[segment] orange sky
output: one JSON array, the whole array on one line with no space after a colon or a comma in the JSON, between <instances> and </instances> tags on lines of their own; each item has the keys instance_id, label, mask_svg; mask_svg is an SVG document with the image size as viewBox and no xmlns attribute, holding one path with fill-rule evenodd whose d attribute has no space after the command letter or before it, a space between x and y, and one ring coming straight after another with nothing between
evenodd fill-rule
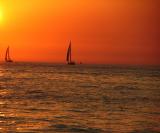
<instances>
[{"instance_id":1,"label":"orange sky","mask_svg":"<svg viewBox=\"0 0 160 133\"><path fill-rule=\"evenodd\" d=\"M4 59L5 50L8 45L10 45L12 58L16 61L34 61L57 62L65 62L65 55L70 39L73 43L73 54L75 61L81 61L85 63L97 63L130 64L160 64L157 57L160 57L160 50L158 34L159 30L158 13L159 10L158 5L158 0L0 0L0 60Z\"/></svg>"}]
</instances>

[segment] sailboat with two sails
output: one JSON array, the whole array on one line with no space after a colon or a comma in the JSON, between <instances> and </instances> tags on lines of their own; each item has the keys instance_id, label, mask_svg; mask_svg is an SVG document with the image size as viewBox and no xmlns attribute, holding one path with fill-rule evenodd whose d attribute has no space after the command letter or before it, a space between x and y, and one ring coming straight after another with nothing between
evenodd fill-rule
<instances>
[{"instance_id":1,"label":"sailboat with two sails","mask_svg":"<svg viewBox=\"0 0 160 133\"><path fill-rule=\"evenodd\" d=\"M7 62L12 63L13 61L10 56L10 50L9 45L6 51L5 58L5 62Z\"/></svg>"},{"instance_id":2,"label":"sailboat with two sails","mask_svg":"<svg viewBox=\"0 0 160 133\"><path fill-rule=\"evenodd\" d=\"M72 60L72 47L71 40L68 48L67 55L67 56L66 60L68 65L74 65L77 64L73 61Z\"/></svg>"}]
</instances>

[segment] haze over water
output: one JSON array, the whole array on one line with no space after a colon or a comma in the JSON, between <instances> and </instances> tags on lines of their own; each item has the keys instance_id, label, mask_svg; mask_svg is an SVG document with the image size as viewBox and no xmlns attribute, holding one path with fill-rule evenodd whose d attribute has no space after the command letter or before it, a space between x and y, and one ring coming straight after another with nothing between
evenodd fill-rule
<instances>
[{"instance_id":1,"label":"haze over water","mask_svg":"<svg viewBox=\"0 0 160 133\"><path fill-rule=\"evenodd\" d=\"M160 97L160 67L132 67L122 66L100 65L80 65L72 66L51 64L25 63L14 63L12 64L0 64L0 132L40 132L59 133L61 132L70 133L137 133L141 132L150 133L154 132L158 133L160 130L160 103L159 105Z\"/></svg>"}]
</instances>

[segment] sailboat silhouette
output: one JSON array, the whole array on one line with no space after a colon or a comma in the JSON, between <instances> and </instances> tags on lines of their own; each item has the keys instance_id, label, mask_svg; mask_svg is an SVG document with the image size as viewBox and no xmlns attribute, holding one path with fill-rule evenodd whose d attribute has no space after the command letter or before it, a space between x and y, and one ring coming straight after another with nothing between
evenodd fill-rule
<instances>
[{"instance_id":1,"label":"sailboat silhouette","mask_svg":"<svg viewBox=\"0 0 160 133\"><path fill-rule=\"evenodd\" d=\"M13 61L10 57L10 50L9 45L6 51L5 58L5 62L13 62Z\"/></svg>"},{"instance_id":2,"label":"sailboat silhouette","mask_svg":"<svg viewBox=\"0 0 160 133\"><path fill-rule=\"evenodd\" d=\"M74 65L77 64L73 61L72 60L72 47L71 40L68 48L67 55L67 56L66 60L68 65Z\"/></svg>"}]
</instances>

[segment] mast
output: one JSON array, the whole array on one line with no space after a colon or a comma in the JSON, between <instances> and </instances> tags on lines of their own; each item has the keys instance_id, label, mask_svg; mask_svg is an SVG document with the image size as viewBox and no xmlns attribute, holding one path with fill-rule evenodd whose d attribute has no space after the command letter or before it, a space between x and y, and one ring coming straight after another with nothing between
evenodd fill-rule
<instances>
[{"instance_id":1,"label":"mast","mask_svg":"<svg viewBox=\"0 0 160 133\"><path fill-rule=\"evenodd\" d=\"M66 59L68 63L70 63L72 59L71 56L71 42L70 42L67 53L67 59Z\"/></svg>"},{"instance_id":2,"label":"mast","mask_svg":"<svg viewBox=\"0 0 160 133\"><path fill-rule=\"evenodd\" d=\"M71 44L71 40L70 42L70 62L72 62L72 51Z\"/></svg>"},{"instance_id":3,"label":"mast","mask_svg":"<svg viewBox=\"0 0 160 133\"><path fill-rule=\"evenodd\" d=\"M6 51L5 57L5 61L9 60L8 59L8 58L9 46Z\"/></svg>"},{"instance_id":4,"label":"mast","mask_svg":"<svg viewBox=\"0 0 160 133\"><path fill-rule=\"evenodd\" d=\"M8 46L8 60L10 60L10 51Z\"/></svg>"},{"instance_id":5,"label":"mast","mask_svg":"<svg viewBox=\"0 0 160 133\"><path fill-rule=\"evenodd\" d=\"M69 56L70 58L70 47L69 45L67 52L67 56L66 61L69 62L70 60Z\"/></svg>"}]
</instances>

